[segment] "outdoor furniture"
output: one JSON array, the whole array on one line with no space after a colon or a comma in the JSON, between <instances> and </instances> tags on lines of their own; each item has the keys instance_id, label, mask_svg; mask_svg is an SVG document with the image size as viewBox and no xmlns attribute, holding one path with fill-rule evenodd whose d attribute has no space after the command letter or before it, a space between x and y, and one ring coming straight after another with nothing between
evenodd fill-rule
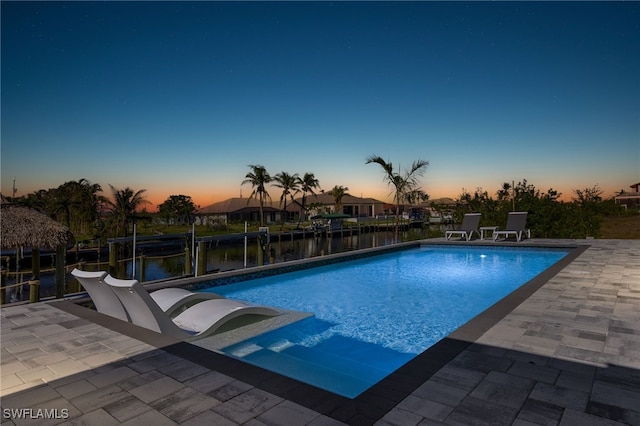
<instances>
[{"instance_id":1,"label":"outdoor furniture","mask_svg":"<svg viewBox=\"0 0 640 426\"><path fill-rule=\"evenodd\" d=\"M479 213L468 213L464 215L464 217L460 229L456 230L449 230L445 232L445 237L448 241L452 235L460 235L460 238L464 238L468 241L470 240L474 232L480 236L480 233L478 231L478 227L480 222L481 214Z\"/></svg>"},{"instance_id":2,"label":"outdoor furniture","mask_svg":"<svg viewBox=\"0 0 640 426\"><path fill-rule=\"evenodd\" d=\"M223 298L223 296L214 293L206 292L193 292L180 288L167 288L165 289L160 289L149 293L150 296L167 315L173 316L193 305L206 300L219 299Z\"/></svg>"},{"instance_id":3,"label":"outdoor furniture","mask_svg":"<svg viewBox=\"0 0 640 426\"><path fill-rule=\"evenodd\" d=\"M108 272L103 271L91 272L74 269L71 273L80 283L89 294L95 306L97 311L129 322L129 318L123 306L110 287L103 282ZM167 315L172 316L197 303L206 300L223 298L216 293L200 292L191 292L185 289L177 288L168 288L154 291L149 294L150 296Z\"/></svg>"},{"instance_id":4,"label":"outdoor furniture","mask_svg":"<svg viewBox=\"0 0 640 426\"><path fill-rule=\"evenodd\" d=\"M527 238L531 238L530 235L530 230L526 228L527 212L510 212L508 216L507 223L504 230L498 230L493 233L493 240L496 241L501 236L508 238L511 234L515 237L518 242L522 239L522 234L526 232Z\"/></svg>"},{"instance_id":5,"label":"outdoor furniture","mask_svg":"<svg viewBox=\"0 0 640 426\"><path fill-rule=\"evenodd\" d=\"M107 275L104 279L105 283L110 286L124 307L132 323L145 328L176 338L184 340L192 340L204 337L214 333L222 326L234 319L243 316L274 316L280 314L277 310L262 306L252 305L238 301L222 298L203 301L185 309L174 318L170 318L151 297L150 295L137 280L125 280L117 279Z\"/></svg>"},{"instance_id":6,"label":"outdoor furniture","mask_svg":"<svg viewBox=\"0 0 640 426\"><path fill-rule=\"evenodd\" d=\"M480 238L481 240L485 240L485 232L489 233L488 232L490 231L492 236L499 228L498 226L484 226L479 228L480 230Z\"/></svg>"},{"instance_id":7,"label":"outdoor furniture","mask_svg":"<svg viewBox=\"0 0 640 426\"><path fill-rule=\"evenodd\" d=\"M108 272L102 271L93 272L74 269L71 273L80 283L87 292L91 298L97 311L104 314L126 321L129 320L127 313L119 300L109 286L105 285L103 281Z\"/></svg>"}]
</instances>

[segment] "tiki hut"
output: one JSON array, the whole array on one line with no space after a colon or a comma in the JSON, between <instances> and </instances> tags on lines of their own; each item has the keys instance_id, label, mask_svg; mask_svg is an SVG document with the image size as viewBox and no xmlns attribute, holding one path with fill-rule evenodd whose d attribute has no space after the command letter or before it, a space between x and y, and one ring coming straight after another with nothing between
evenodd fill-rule
<instances>
[{"instance_id":1,"label":"tiki hut","mask_svg":"<svg viewBox=\"0 0 640 426\"><path fill-rule=\"evenodd\" d=\"M43 214L36 210L26 207L11 205L8 206L2 205L0 220L1 230L1 246L5 249L16 249L22 247L30 247L55 249L61 246L66 247L73 244L74 240L74 236L67 227Z\"/></svg>"},{"instance_id":2,"label":"tiki hut","mask_svg":"<svg viewBox=\"0 0 640 426\"><path fill-rule=\"evenodd\" d=\"M2 203L0 214L0 240L2 249L18 249L22 247L32 247L32 260L33 280L39 282L40 268L39 249L43 248L56 250L56 296L61 298L64 294L64 287L65 273L64 269L65 253L67 247L74 244L74 237L70 230L65 226L34 209Z\"/></svg>"}]
</instances>

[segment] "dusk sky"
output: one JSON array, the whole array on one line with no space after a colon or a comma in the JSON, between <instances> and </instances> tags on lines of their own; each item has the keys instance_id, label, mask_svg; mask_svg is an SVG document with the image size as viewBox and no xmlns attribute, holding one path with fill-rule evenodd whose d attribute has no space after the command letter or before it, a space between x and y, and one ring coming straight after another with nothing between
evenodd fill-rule
<instances>
[{"instance_id":1,"label":"dusk sky","mask_svg":"<svg viewBox=\"0 0 640 426\"><path fill-rule=\"evenodd\" d=\"M525 179L543 192L553 187L568 201L575 190L600 185L606 198L640 180L640 2L276 2L1 2L1 186L2 194L11 196L14 178L18 196L83 178L100 185L108 196L110 187L145 189L148 200L156 204L173 194L190 195L199 206L251 193L251 186L241 184L251 164L263 164L270 174L313 172L324 190L343 184L352 195L391 200L380 165L364 163L374 153L404 170L417 158L429 161L421 187L433 199L482 188L494 196L503 183ZM273 188L268 191L276 201L280 190Z\"/></svg>"}]
</instances>

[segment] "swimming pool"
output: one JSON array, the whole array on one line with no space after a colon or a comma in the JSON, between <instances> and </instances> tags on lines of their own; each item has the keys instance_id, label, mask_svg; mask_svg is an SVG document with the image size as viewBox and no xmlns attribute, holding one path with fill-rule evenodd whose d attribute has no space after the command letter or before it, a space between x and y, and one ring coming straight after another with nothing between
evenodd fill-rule
<instances>
[{"instance_id":1,"label":"swimming pool","mask_svg":"<svg viewBox=\"0 0 640 426\"><path fill-rule=\"evenodd\" d=\"M271 332L260 335L223 349L228 355L349 398L355 397L565 256L568 250L479 247L440 247L426 246L362 259L216 287L211 290L229 297L282 308L315 313L312 317Z\"/></svg>"}]
</instances>

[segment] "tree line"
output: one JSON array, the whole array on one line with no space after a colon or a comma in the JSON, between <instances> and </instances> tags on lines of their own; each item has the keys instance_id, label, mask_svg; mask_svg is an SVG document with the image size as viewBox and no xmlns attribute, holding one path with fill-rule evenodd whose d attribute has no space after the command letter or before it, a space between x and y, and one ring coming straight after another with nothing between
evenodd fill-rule
<instances>
[{"instance_id":1,"label":"tree line","mask_svg":"<svg viewBox=\"0 0 640 426\"><path fill-rule=\"evenodd\" d=\"M533 235L540 238L581 238L598 236L603 217L610 215L622 214L624 210L612 200L602 200L603 191L597 186L581 190L574 190L574 197L571 202L558 201L561 194L552 189L542 192L526 180L516 183L505 183L495 193L495 197L480 188L471 193L464 190L458 199L455 211L458 221L467 212L481 212L483 225L498 225L506 222L507 212L516 210L529 212L528 223ZM34 208L63 223L76 235L93 235L97 238L127 236L136 221L152 220L152 214L146 211L146 189L136 190L129 187L119 188L110 185L111 198L104 196L100 185L85 179L66 182L56 188L38 191L21 197L7 198L10 202ZM251 184L252 190L250 197L258 200L260 208L260 224L264 224L264 202L272 199L267 188L271 186L280 189L279 205L285 211L290 203L298 204L300 211L298 222L305 220L309 209L308 197L323 191L314 173L307 172L302 175L282 171L272 176L263 165L249 165L249 171L240 185ZM404 171L394 168L393 164L376 155L372 155L366 159L365 164L378 164L383 172L383 180L390 186L396 213L401 212L403 206L427 205L429 197L419 186L419 180L429 163L423 160L415 160L409 169ZM194 214L199 208L188 195L171 195L158 206L157 216L166 222L190 223ZM342 198L348 194L348 186L336 185L328 192L335 200L335 212L341 213Z\"/></svg>"},{"instance_id":2,"label":"tree line","mask_svg":"<svg viewBox=\"0 0 640 426\"><path fill-rule=\"evenodd\" d=\"M132 224L138 221L151 220L152 216L145 208L148 203L145 189L136 190L129 187L117 188L109 184L111 197L102 196L102 186L83 178L77 181L68 181L56 188L39 190L21 197L6 197L10 202L39 210L53 219L65 224L76 235L93 235L97 238L128 236ZM307 172L302 175L282 171L272 176L263 165L249 165L249 170L241 184L249 184L253 187L249 199L254 198L260 202L260 224L264 224L264 202L272 199L267 188L270 184L281 191L279 200L282 210L286 211L288 203L297 203L300 208L299 222L305 220L309 207L308 196L326 192L320 189L320 183L313 173ZM378 156L373 155L366 159L366 164L377 163L383 168L385 180L394 188L394 201L398 209L401 203L408 201L424 201L429 198L417 185L417 178L421 176L428 162L421 160L414 162L410 170L403 174L394 169L391 162L387 162ZM170 195L165 201L158 205L158 211L154 214L166 222L190 223L191 218L199 208L188 195ZM335 212L342 212L342 199L348 195L348 186L336 185L327 192L335 199ZM294 198L301 194L300 202Z\"/></svg>"},{"instance_id":3,"label":"tree line","mask_svg":"<svg viewBox=\"0 0 640 426\"><path fill-rule=\"evenodd\" d=\"M102 186L83 178L77 181L69 181L64 183L56 188L39 190L24 196L7 199L12 203L29 207L35 209L64 224L76 235L93 235L97 238L128 235L132 223L150 216L144 209L144 205L149 203L145 197L146 190L135 190L129 187L120 189L110 185L111 193L111 198L102 195Z\"/></svg>"},{"instance_id":4,"label":"tree line","mask_svg":"<svg viewBox=\"0 0 640 426\"><path fill-rule=\"evenodd\" d=\"M458 199L456 214L458 221L465 212L477 212L482 213L481 225L493 226L506 223L508 212L513 211L528 211L527 225L534 237L541 238L562 238L579 239L589 237L598 237L604 217L634 213L627 212L612 199L603 200L603 190L597 185L590 188L573 190L573 196L570 202L565 202L558 200L562 194L551 188L545 192L541 191L525 179L517 183L504 183L495 193L495 198L480 188L471 193L464 190Z\"/></svg>"},{"instance_id":5,"label":"tree line","mask_svg":"<svg viewBox=\"0 0 640 426\"><path fill-rule=\"evenodd\" d=\"M287 201L299 204L301 209L299 218L304 221L306 212L306 198L308 194L315 195L320 186L313 173L305 173L301 178L298 173L291 174L284 171L271 176L263 165L249 165L250 171L246 175L242 184L251 184L253 190L250 197L258 200L260 208L260 222L264 225L264 214L263 209L265 200L271 199L266 187L270 182L274 186L281 189L280 205L286 213ZM406 202L414 204L420 201L426 201L429 197L419 186L418 178L423 175L428 162L424 160L417 160L413 162L411 168L403 173L393 167L392 163L377 155L372 155L366 159L365 164L379 164L384 171L384 179L392 188L393 199L396 206L396 212L400 212L400 205ZM328 193L335 199L334 210L337 214L342 212L342 198L348 194L348 187L336 184ZM296 201L295 196L302 192L301 202Z\"/></svg>"}]
</instances>

